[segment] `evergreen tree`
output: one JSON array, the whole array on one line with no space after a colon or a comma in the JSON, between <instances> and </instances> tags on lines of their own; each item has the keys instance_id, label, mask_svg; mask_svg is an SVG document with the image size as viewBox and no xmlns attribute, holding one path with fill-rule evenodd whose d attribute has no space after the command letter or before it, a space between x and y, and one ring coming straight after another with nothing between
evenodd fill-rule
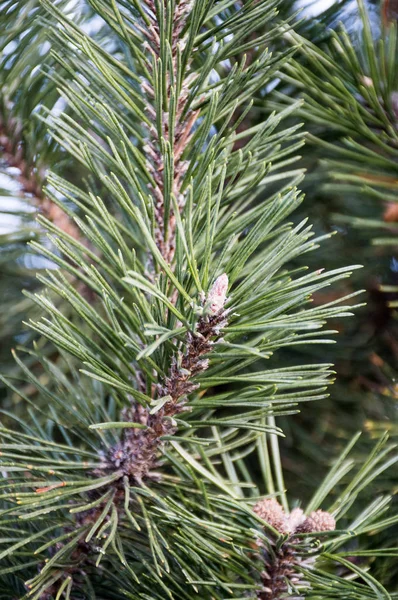
<instances>
[{"instance_id":1,"label":"evergreen tree","mask_svg":"<svg viewBox=\"0 0 398 600\"><path fill-rule=\"evenodd\" d=\"M355 454L356 436L350 441L307 503L286 491L279 446L281 420L296 412L300 403L326 398L332 366L318 358L306 364L298 354L287 360L287 349L325 343L334 332L324 328L325 321L351 315L351 297L311 305L312 294L349 277L353 268L305 270L296 263L311 250L317 255L319 243L329 235L315 236L305 219L293 224L286 220L304 199L296 187L304 177L294 158L303 141L299 126L286 124L301 101L267 116L251 100L269 93L289 66L295 49L284 44L290 28L278 14L278 3L265 0L242 2L203 0L91 0L87 3L6 0L0 3L3 17L2 54L1 142L8 175L14 177L25 206L38 209L37 231L28 248L41 256L35 285L29 276L26 299L13 304L8 337L16 338L15 367L4 361L2 380L8 391L1 429L1 597L34 600L244 598L271 600L281 598L394 598L368 569L371 558L396 556L396 547L369 548L369 535L387 530L398 518L388 511L392 492L379 478L377 498L362 493L398 459L394 445L383 435L362 463ZM22 265L31 231L22 225L22 236L4 236L2 253ZM16 324L23 313L30 326L28 334ZM17 273L16 298L24 273Z\"/></svg>"}]
</instances>

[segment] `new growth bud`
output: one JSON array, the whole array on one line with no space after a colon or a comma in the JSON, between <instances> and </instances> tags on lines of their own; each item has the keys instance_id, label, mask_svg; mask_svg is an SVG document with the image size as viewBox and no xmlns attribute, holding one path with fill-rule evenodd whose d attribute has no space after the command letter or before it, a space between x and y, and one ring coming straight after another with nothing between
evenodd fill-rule
<instances>
[{"instance_id":1,"label":"new growth bud","mask_svg":"<svg viewBox=\"0 0 398 600\"><path fill-rule=\"evenodd\" d=\"M228 276L224 273L216 279L212 287L209 292L208 297L209 311L214 315L221 311L225 304L226 300L226 296L228 288Z\"/></svg>"},{"instance_id":2,"label":"new growth bud","mask_svg":"<svg viewBox=\"0 0 398 600\"><path fill-rule=\"evenodd\" d=\"M254 505L253 511L265 521L266 521L275 529L281 533L289 533L293 535L296 533L307 533L333 531L336 526L335 518L329 513L325 511L319 510L311 512L309 516L305 516L303 510L299 508L295 508L290 514L286 514L283 508L275 498L265 498Z\"/></svg>"},{"instance_id":3,"label":"new growth bud","mask_svg":"<svg viewBox=\"0 0 398 600\"><path fill-rule=\"evenodd\" d=\"M268 540L268 544L264 544L262 540L258 540L257 544L264 562L264 569L261 574L263 587L257 594L258 600L276 600L280 598L292 597L289 593L291 586L308 586L301 568L308 568L315 563L315 556L312 545L312 541L307 539L307 534L314 533L322 537L322 532L333 531L336 525L334 517L330 513L320 510L315 511L306 516L301 508L295 508L288 514L275 498L265 498L254 505L253 511L277 531L286 536L279 541L275 535L263 528ZM304 539L299 539L298 534L304 534ZM296 600L305 596L293 596ZM268 549L273 546L272 551Z\"/></svg>"}]
</instances>

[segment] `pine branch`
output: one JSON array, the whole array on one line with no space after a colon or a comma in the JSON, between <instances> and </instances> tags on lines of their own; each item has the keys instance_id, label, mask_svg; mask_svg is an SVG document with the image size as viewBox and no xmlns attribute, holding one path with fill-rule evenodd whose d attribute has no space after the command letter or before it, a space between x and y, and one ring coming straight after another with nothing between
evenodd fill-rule
<instances>
[{"instance_id":1,"label":"pine branch","mask_svg":"<svg viewBox=\"0 0 398 600\"><path fill-rule=\"evenodd\" d=\"M128 429L122 441L109 451L105 465L99 470L99 474L112 473L117 469L121 470L123 476L127 476L132 484L141 484L144 479L151 475L151 471L157 464L159 450L163 444L162 440L174 435L179 428L173 418L187 410L186 404L188 395L200 386L191 380L208 369L209 359L203 357L210 353L213 345L220 336L220 329L227 324L224 307L228 282L226 275L222 275L215 282L208 295L209 314L200 318L195 332L187 334L185 354L178 358L173 357L172 365L164 383L158 386L158 396L147 409L134 403L131 407L123 411L123 417L127 422L140 424L140 429Z\"/></svg>"},{"instance_id":2,"label":"pine branch","mask_svg":"<svg viewBox=\"0 0 398 600\"><path fill-rule=\"evenodd\" d=\"M1 210L2 233L0 237L0 256L2 275L1 341L3 372L15 373L15 363L6 364L11 350L23 337L27 343L35 337L32 332L27 333L21 323L27 312L32 318L37 311L33 302L23 296L22 287L32 291L38 288L36 273L41 270L44 264L39 258L33 257L28 246L29 240L44 238L43 227L32 221L38 215L44 216L70 234L82 238L74 222L75 211L69 206L65 208L59 198L51 200L44 192L45 180L48 169L56 165L60 171L82 175L77 164L70 160L47 134L46 126L37 118L40 108L46 106L52 111L68 111L68 107L57 102L59 97L54 83L50 81L45 71L53 64L50 45L40 21L44 11L36 0L15 3L8 0L1 0L2 28L0 34L1 55L0 60L0 114L1 130L0 156L3 200ZM70 3L62 1L57 4L67 12L72 9ZM15 399L10 396L4 403L4 407L15 406ZM88 290L82 285L79 290L86 294Z\"/></svg>"},{"instance_id":3,"label":"pine branch","mask_svg":"<svg viewBox=\"0 0 398 600\"><path fill-rule=\"evenodd\" d=\"M191 0L182 0L176 7L171 15L172 8L169 4L161 15L159 6L152 0L146 0L148 25L145 31L145 36L153 58L152 63L147 64L148 70L154 78L154 85L159 86L157 90L147 81L143 85L148 97L147 109L154 124L150 128L143 150L148 154L147 166L155 184L149 186L156 199L154 214L156 222L155 236L156 242L166 261L172 262L175 251L176 219L174 210L182 211L185 203L185 197L181 190L182 180L189 163L182 156L192 136L192 130L199 115L199 111L194 111L187 104L189 96L189 88L196 76L190 73L180 80L180 68L179 63L185 42L180 37L186 25L192 6ZM170 38L169 55L170 66L164 75L162 45L166 43L163 38L167 23L171 23L172 31ZM153 102L155 95L161 94L161 108L158 112L149 108ZM171 160L171 184L166 179L165 160ZM169 192L176 198L176 207L170 205ZM184 68L189 69L191 61L190 57ZM165 193L165 188L168 184L172 188ZM154 77L154 71L158 71L158 75ZM163 17L164 24L159 23ZM161 78L166 80L161 82Z\"/></svg>"},{"instance_id":4,"label":"pine branch","mask_svg":"<svg viewBox=\"0 0 398 600\"><path fill-rule=\"evenodd\" d=\"M322 49L295 34L285 34L294 45L301 39L302 58L291 63L287 69L286 86L295 85L306 100L300 111L307 122L315 124L314 133L308 136L309 142L317 147L323 156L323 174L343 191L357 191L374 199L393 200L394 194L388 194L388 188L393 190L397 167L397 129L398 115L396 109L396 27L393 23L381 28L381 39L373 39L370 18L362 0L359 4L362 33L359 43L342 28L337 32L332 32L327 46ZM277 98L290 102L284 94L277 94ZM387 221L394 218L392 210L387 215ZM331 185L326 181L323 190L328 191ZM357 220L358 226L363 226L364 222ZM326 80L328 93L324 93Z\"/></svg>"},{"instance_id":5,"label":"pine branch","mask_svg":"<svg viewBox=\"0 0 398 600\"><path fill-rule=\"evenodd\" d=\"M366 598L389 597L388 591L368 572L366 563L358 565L355 544L351 544L353 537L357 537L361 548L366 547L366 534L377 531L389 523L396 522L397 516L391 514L391 496L380 496L375 499L371 493L367 498L367 490L377 478L397 462L396 446L389 443L386 435L377 443L366 458L349 457L361 437L357 434L347 445L336 460L304 510L298 507L289 512L288 505L284 509L274 497L261 499L254 504L253 510L266 525L257 542L261 553L263 568L261 575L263 587L258 593L258 597L273 600L286 597L301 598L317 598L333 587L333 598L361 597ZM276 455L276 444L271 445L268 454L266 440L258 439L257 446L262 459L268 457L270 462L263 472L264 484L268 492L272 488L272 493L283 497L284 489L280 487L281 478L277 473L282 467ZM374 549L366 553L368 557L377 556L381 550ZM249 469L253 463L253 458L250 453L246 462ZM320 510L319 505L330 504L327 511ZM344 564L345 573L336 566ZM238 465L237 478L240 473L239 462L232 461ZM364 496L365 504L361 504L360 495ZM335 531L337 522L341 528ZM387 512L391 518L384 518Z\"/></svg>"}]
</instances>

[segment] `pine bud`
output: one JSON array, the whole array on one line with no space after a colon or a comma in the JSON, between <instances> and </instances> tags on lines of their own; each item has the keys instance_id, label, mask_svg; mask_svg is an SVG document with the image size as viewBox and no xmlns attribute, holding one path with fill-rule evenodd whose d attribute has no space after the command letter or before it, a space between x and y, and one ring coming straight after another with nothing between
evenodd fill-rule
<instances>
[{"instance_id":1,"label":"pine bud","mask_svg":"<svg viewBox=\"0 0 398 600\"><path fill-rule=\"evenodd\" d=\"M282 507L275 498L266 498L256 503L252 510L262 519L267 522L275 529L281 533L286 533L289 529L286 515Z\"/></svg>"},{"instance_id":2,"label":"pine bud","mask_svg":"<svg viewBox=\"0 0 398 600\"><path fill-rule=\"evenodd\" d=\"M373 86L373 81L370 77L366 76L362 76L364 77L361 77L361 82L362 82L364 86L369 87Z\"/></svg>"},{"instance_id":3,"label":"pine bud","mask_svg":"<svg viewBox=\"0 0 398 600\"><path fill-rule=\"evenodd\" d=\"M318 532L333 531L336 527L336 523L334 517L330 513L320 510L311 513L300 526L296 530L297 533L307 533Z\"/></svg>"},{"instance_id":4,"label":"pine bud","mask_svg":"<svg viewBox=\"0 0 398 600\"><path fill-rule=\"evenodd\" d=\"M209 292L208 297L209 309L212 314L216 314L223 309L226 301L226 295L228 287L228 277L225 273L216 279L212 287Z\"/></svg>"}]
</instances>

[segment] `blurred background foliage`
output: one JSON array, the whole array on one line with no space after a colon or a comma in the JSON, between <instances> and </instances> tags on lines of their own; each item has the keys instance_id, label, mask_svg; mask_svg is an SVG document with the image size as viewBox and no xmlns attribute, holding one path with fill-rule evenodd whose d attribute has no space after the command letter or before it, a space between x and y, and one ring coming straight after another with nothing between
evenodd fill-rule
<instances>
[{"instance_id":1,"label":"blurred background foliage","mask_svg":"<svg viewBox=\"0 0 398 600\"><path fill-rule=\"evenodd\" d=\"M398 226L397 184L398 166L398 116L397 7L395 2L365 3L347 3L332 21L332 29L322 30L323 18L319 19L320 34L309 37L306 31L286 36L290 42L298 42L301 48L276 87L274 98L262 108L267 111L290 103L301 96L304 102L299 112L305 132L306 144L299 163L307 172L302 188L307 196L301 210L314 221L319 232L334 232L334 238L317 251L317 266L336 267L349 259L364 266L343 287L314 297L314 302L334 301L341 295L361 289L364 305L356 314L356 318L333 323L340 334L336 345L325 347L325 358L335 363L336 379L329 400L319 404L316 416L304 411L284 425L291 431L286 444L286 466L290 471L293 485L297 474L296 448L301 449L303 488L311 487L312 471L308 469L307 458L316 470L351 433L358 429L368 431L363 443L387 430L394 436L398 433L396 417L398 352L397 335L398 262L396 253Z\"/></svg>"},{"instance_id":2,"label":"blurred background foliage","mask_svg":"<svg viewBox=\"0 0 398 600\"><path fill-rule=\"evenodd\" d=\"M23 293L36 291L40 285L36 275L56 266L30 249L29 242L38 241L51 246L35 217L42 215L74 236L78 236L78 231L71 218L46 198L43 190L48 170L55 167L59 174L78 182L87 176L79 162L73 160L47 132L47 125L41 120L45 113L56 115L70 112L67 103L60 96L56 83L48 74L54 64L53 49L48 40L46 21L51 18L36 0L30 0L23 4L6 1L0 2L1 23L0 36L0 172L0 356L3 374L17 377L19 368L12 356L12 349L37 341L44 353L53 353L54 349L41 340L23 323L27 318L34 319L38 313L37 305ZM86 2L78 0L61 0L55 5L105 47L117 52L116 41L106 24ZM25 409L20 404L20 397L12 393L0 383L0 395L4 409L18 414ZM48 384L50 378L38 366L41 383ZM66 69L62 74L57 66L57 73L67 80L69 75ZM61 307L65 314L70 314L67 302ZM62 370L69 369L60 358L59 363ZM27 365L34 367L35 359L28 360ZM54 295L53 299L58 305L61 300ZM33 387L24 392L35 394Z\"/></svg>"}]
</instances>

